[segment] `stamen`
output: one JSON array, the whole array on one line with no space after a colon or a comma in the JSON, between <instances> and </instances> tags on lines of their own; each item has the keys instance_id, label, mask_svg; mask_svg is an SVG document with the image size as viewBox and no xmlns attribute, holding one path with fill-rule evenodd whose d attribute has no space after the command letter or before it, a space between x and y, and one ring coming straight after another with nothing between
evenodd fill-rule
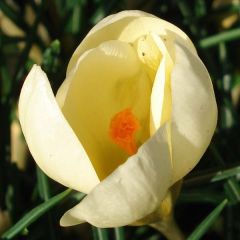
<instances>
[{"instance_id":1,"label":"stamen","mask_svg":"<svg viewBox=\"0 0 240 240\"><path fill-rule=\"evenodd\" d=\"M140 128L140 125L137 119L132 112L130 108L124 110L117 113L112 119L110 125L110 136L112 140L130 155L132 155L136 153L137 149L136 140L135 142L134 136L135 132Z\"/></svg>"}]
</instances>

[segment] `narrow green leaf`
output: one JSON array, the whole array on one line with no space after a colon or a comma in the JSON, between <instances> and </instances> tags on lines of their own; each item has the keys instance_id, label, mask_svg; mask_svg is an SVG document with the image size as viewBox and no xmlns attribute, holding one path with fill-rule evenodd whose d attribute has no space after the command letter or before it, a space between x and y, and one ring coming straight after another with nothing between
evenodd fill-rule
<instances>
[{"instance_id":1,"label":"narrow green leaf","mask_svg":"<svg viewBox=\"0 0 240 240\"><path fill-rule=\"evenodd\" d=\"M75 192L71 195L71 199L72 197L76 202L77 203L81 201L86 195L85 193L79 192Z\"/></svg>"},{"instance_id":2,"label":"narrow green leaf","mask_svg":"<svg viewBox=\"0 0 240 240\"><path fill-rule=\"evenodd\" d=\"M92 228L94 239L95 240L108 240L108 229L102 228L98 228L93 226Z\"/></svg>"},{"instance_id":3,"label":"narrow green leaf","mask_svg":"<svg viewBox=\"0 0 240 240\"><path fill-rule=\"evenodd\" d=\"M48 211L58 203L68 196L71 192L72 190L70 189L68 189L63 192L53 197L47 201L41 204L33 209L24 216L14 225L2 235L2 239L11 239L21 232L27 227Z\"/></svg>"},{"instance_id":4,"label":"narrow green leaf","mask_svg":"<svg viewBox=\"0 0 240 240\"><path fill-rule=\"evenodd\" d=\"M200 184L207 183L211 182L212 183L225 180L231 177L234 177L240 174L240 167L238 166L231 168L228 169L205 173L202 173L196 176L189 177L184 180L184 185L189 186Z\"/></svg>"},{"instance_id":5,"label":"narrow green leaf","mask_svg":"<svg viewBox=\"0 0 240 240\"><path fill-rule=\"evenodd\" d=\"M50 196L50 192L49 187L48 178L42 171L38 166L37 169L37 181L39 194L42 199L42 200L46 201L49 200Z\"/></svg>"},{"instance_id":6,"label":"narrow green leaf","mask_svg":"<svg viewBox=\"0 0 240 240\"><path fill-rule=\"evenodd\" d=\"M228 201L229 200L225 199L205 218L191 234L187 239L188 240L197 240L201 239L201 238L207 231L211 226L220 214L228 202Z\"/></svg>"},{"instance_id":7,"label":"narrow green leaf","mask_svg":"<svg viewBox=\"0 0 240 240\"><path fill-rule=\"evenodd\" d=\"M236 175L240 174L240 166L238 166L236 167L222 171L217 172L214 177L211 178L211 182L214 182L227 179L227 178L236 176Z\"/></svg>"},{"instance_id":8,"label":"narrow green leaf","mask_svg":"<svg viewBox=\"0 0 240 240\"><path fill-rule=\"evenodd\" d=\"M124 240L125 238L124 232L124 228L122 227L118 227L120 228L114 228L115 240Z\"/></svg>"},{"instance_id":9,"label":"narrow green leaf","mask_svg":"<svg viewBox=\"0 0 240 240\"><path fill-rule=\"evenodd\" d=\"M50 47L49 47L45 50L43 54L43 58L42 67L44 71L48 73L52 73L56 72L57 67L58 63L58 59L60 52L61 44L60 46L60 41L57 39L51 43Z\"/></svg>"},{"instance_id":10,"label":"narrow green leaf","mask_svg":"<svg viewBox=\"0 0 240 240\"><path fill-rule=\"evenodd\" d=\"M49 200L51 196L50 191L49 180L48 178L42 170L41 170L38 166L36 170L37 172L37 185L39 194L42 200L46 202L47 201ZM46 223L46 231L48 232L48 236L49 240L54 240L56 239L53 224L53 217L51 213L49 211L47 218L48 219Z\"/></svg>"},{"instance_id":11,"label":"narrow green leaf","mask_svg":"<svg viewBox=\"0 0 240 240\"><path fill-rule=\"evenodd\" d=\"M235 180L237 179L231 178L229 179L227 179L226 183L224 185L225 192L229 199L230 199L230 203L235 204L239 202L240 202L240 190L239 183Z\"/></svg>"},{"instance_id":12,"label":"narrow green leaf","mask_svg":"<svg viewBox=\"0 0 240 240\"><path fill-rule=\"evenodd\" d=\"M200 40L199 45L202 48L208 48L216 45L222 42L225 42L235 40L240 38L240 29L238 28L227 31L223 32L222 32L218 34L208 37L204 39Z\"/></svg>"}]
</instances>

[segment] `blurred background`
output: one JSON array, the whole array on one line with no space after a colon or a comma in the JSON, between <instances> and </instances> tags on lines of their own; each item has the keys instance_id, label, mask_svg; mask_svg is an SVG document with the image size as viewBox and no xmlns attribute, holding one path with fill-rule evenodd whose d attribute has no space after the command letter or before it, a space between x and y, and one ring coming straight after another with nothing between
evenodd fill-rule
<instances>
[{"instance_id":1,"label":"blurred background","mask_svg":"<svg viewBox=\"0 0 240 240\"><path fill-rule=\"evenodd\" d=\"M240 107L240 4L239 0L103 0L0 0L0 233L3 239L27 239L32 240L45 239L54 240L83 239L106 240L111 239L122 240L126 239L151 240L166 239L160 233L146 226L142 227L128 227L112 229L98 229L86 224L77 227L63 228L59 227L59 219L66 209L70 208L85 195L78 193L72 193L48 178L37 168L29 153L24 141L19 124L17 115L17 103L22 84L29 70L34 63L40 64L47 73L55 92L64 80L67 64L74 50L92 27L105 16L125 9L138 9L151 13L176 25L188 34L194 43L200 56L210 73L216 94L219 112L218 126L212 142L199 164L184 180L181 193L175 207L175 217L184 234L191 239L204 239L235 240L240 239Z\"/></svg>"}]
</instances>

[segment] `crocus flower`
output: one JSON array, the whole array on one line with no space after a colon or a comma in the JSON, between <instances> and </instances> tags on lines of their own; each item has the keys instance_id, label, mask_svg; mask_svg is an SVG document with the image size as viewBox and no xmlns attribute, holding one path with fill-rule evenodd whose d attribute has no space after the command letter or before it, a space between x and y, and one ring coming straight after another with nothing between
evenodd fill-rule
<instances>
[{"instance_id":1,"label":"crocus flower","mask_svg":"<svg viewBox=\"0 0 240 240\"><path fill-rule=\"evenodd\" d=\"M27 77L21 92L19 104L19 116L23 132L32 155L39 167L51 178L68 187L88 194L80 203L65 213L60 222L64 226L75 225L86 221L98 227L113 227L131 224L155 212L159 207L173 184L184 177L198 162L208 146L215 130L217 118L217 108L211 80L205 66L199 58L192 43L185 33L170 23L149 14L139 11L124 11L107 17L98 23L88 34L75 51L69 63L65 80L58 91L55 99L46 75L39 66L34 66Z\"/></svg>"}]
</instances>

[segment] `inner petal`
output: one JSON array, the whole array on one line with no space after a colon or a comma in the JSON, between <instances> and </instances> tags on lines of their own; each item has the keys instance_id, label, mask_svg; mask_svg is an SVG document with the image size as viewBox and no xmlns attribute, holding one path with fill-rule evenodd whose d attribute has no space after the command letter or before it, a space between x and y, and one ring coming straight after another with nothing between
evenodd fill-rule
<instances>
[{"instance_id":1,"label":"inner petal","mask_svg":"<svg viewBox=\"0 0 240 240\"><path fill-rule=\"evenodd\" d=\"M102 179L109 175L114 169L125 161L134 151L126 148L124 149L112 139L109 133L114 116L125 109L131 109L131 112L141 128L136 127L134 135L134 143L137 149L149 136L149 112L152 83L145 71L141 68L141 64L134 48L130 44L114 40L103 43L98 47L87 52L78 61L77 70L69 87L62 110L66 118L75 132L91 160L99 178Z\"/></svg>"},{"instance_id":2,"label":"inner petal","mask_svg":"<svg viewBox=\"0 0 240 240\"><path fill-rule=\"evenodd\" d=\"M171 93L170 78L173 65L174 57L174 46L173 48L174 36L171 34L163 34L160 36L155 33L150 33L137 39L134 45L136 48L138 56L144 68L147 73L153 84L151 96L151 104L150 127L150 135L154 134L158 128L171 119L171 104L172 106Z\"/></svg>"},{"instance_id":3,"label":"inner petal","mask_svg":"<svg viewBox=\"0 0 240 240\"><path fill-rule=\"evenodd\" d=\"M151 134L153 134L158 128L171 119L172 105L171 81L171 73L173 66L173 60L174 56L171 55L173 46L173 39L168 37L168 35L160 37L152 32L152 37L155 44L158 49L158 51L162 53L162 58L156 73L153 85L151 97L151 111L150 124Z\"/></svg>"},{"instance_id":4,"label":"inner petal","mask_svg":"<svg viewBox=\"0 0 240 240\"><path fill-rule=\"evenodd\" d=\"M162 54L154 40L151 34L150 34L149 34L139 37L135 43L135 45L137 50L138 56L141 61L142 62L145 69L145 70L150 78L150 79L154 80L158 67L162 58Z\"/></svg>"}]
</instances>

